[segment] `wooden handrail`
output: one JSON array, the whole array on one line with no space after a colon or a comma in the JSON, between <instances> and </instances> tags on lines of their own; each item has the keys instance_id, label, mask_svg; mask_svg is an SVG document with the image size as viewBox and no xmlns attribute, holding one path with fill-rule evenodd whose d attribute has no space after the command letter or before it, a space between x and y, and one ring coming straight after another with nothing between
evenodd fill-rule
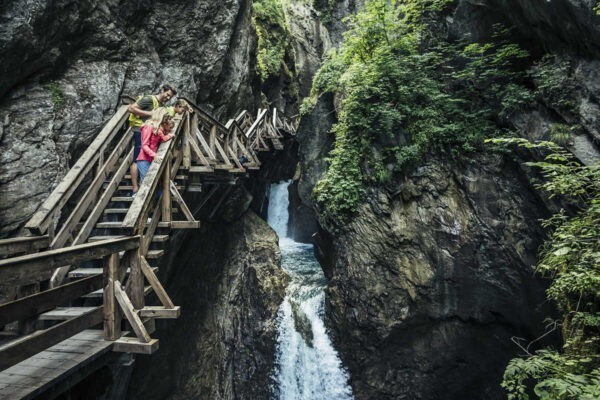
<instances>
[{"instance_id":1,"label":"wooden handrail","mask_svg":"<svg viewBox=\"0 0 600 400\"><path fill-rule=\"evenodd\" d=\"M127 119L128 115L127 106L123 104L108 122L90 145L38 210L27 223L24 227L35 234L44 234L47 230L56 212L68 201L84 178L92 169L95 163L109 144L122 125Z\"/></svg>"},{"instance_id":2,"label":"wooden handrail","mask_svg":"<svg viewBox=\"0 0 600 400\"><path fill-rule=\"evenodd\" d=\"M192 101L185 97L180 97L189 103L194 110L196 114L210 124L215 126L223 133L227 133L228 129L219 121L213 116L209 113L201 108Z\"/></svg>"},{"instance_id":3,"label":"wooden handrail","mask_svg":"<svg viewBox=\"0 0 600 400\"><path fill-rule=\"evenodd\" d=\"M52 270L65 265L69 265L100 258L111 254L134 249L139 247L140 240L140 236L129 237L95 242L53 250L0 260L0 282L4 282L14 281L31 278L36 276L41 272Z\"/></svg>"},{"instance_id":4,"label":"wooden handrail","mask_svg":"<svg viewBox=\"0 0 600 400\"><path fill-rule=\"evenodd\" d=\"M8 257L17 254L34 252L38 250L47 249L49 246L49 237L46 235L44 236L22 237L0 240L0 257Z\"/></svg>"}]
</instances>

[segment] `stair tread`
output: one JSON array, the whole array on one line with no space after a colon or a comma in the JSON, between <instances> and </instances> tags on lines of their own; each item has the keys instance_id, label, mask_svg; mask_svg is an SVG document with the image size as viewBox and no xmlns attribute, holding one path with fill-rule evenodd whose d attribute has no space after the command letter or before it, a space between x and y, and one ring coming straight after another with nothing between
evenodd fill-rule
<instances>
[{"instance_id":1,"label":"stair tread","mask_svg":"<svg viewBox=\"0 0 600 400\"><path fill-rule=\"evenodd\" d=\"M88 242L96 242L105 240L109 240L127 237L128 236L122 235L109 235L107 236L93 236L89 238L88 237ZM153 242L163 242L168 241L169 237L169 235L154 235L152 241Z\"/></svg>"},{"instance_id":2,"label":"stair tread","mask_svg":"<svg viewBox=\"0 0 600 400\"><path fill-rule=\"evenodd\" d=\"M97 308L98 307L58 307L54 309L39 315L39 320L67 320L84 314Z\"/></svg>"},{"instance_id":3,"label":"stair tread","mask_svg":"<svg viewBox=\"0 0 600 400\"><path fill-rule=\"evenodd\" d=\"M95 227L98 229L107 229L105 228L119 229L123 228L122 223L122 221L115 221L113 222L101 222L97 223ZM159 228L166 228L170 227L170 223L168 222L159 222L158 225Z\"/></svg>"},{"instance_id":4,"label":"stair tread","mask_svg":"<svg viewBox=\"0 0 600 400\"><path fill-rule=\"evenodd\" d=\"M155 259L163 256L164 254L164 250L149 250L146 256L147 259Z\"/></svg>"}]
</instances>

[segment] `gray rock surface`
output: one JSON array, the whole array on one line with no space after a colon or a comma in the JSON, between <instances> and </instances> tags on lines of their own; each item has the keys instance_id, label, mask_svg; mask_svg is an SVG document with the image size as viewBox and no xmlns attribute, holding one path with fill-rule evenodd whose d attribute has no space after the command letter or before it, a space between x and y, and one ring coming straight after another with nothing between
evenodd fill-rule
<instances>
[{"instance_id":1,"label":"gray rock surface","mask_svg":"<svg viewBox=\"0 0 600 400\"><path fill-rule=\"evenodd\" d=\"M168 254L171 258L161 270L161 277L176 304L182 306L182 315L178 320L159 325L160 350L150 358L138 358L128 398L153 400L214 399L270 399L269 383L275 357L276 317L278 307L283 299L287 278L280 266L280 254L275 233L264 221L250 211L230 225L206 224L202 231L190 234L182 241L175 241Z\"/></svg>"},{"instance_id":2,"label":"gray rock surface","mask_svg":"<svg viewBox=\"0 0 600 400\"><path fill-rule=\"evenodd\" d=\"M0 106L0 238L16 233L56 185L115 110L121 94L133 95L155 92L162 83L169 82L178 87L180 94L194 99L220 116L227 118L242 107L254 110L260 98L254 70L255 62L256 36L251 24L249 3L232 0L187 2L158 1L116 2L84 1L80 2L64 0L55 2L33 1L22 3L4 1L0 7L0 56L3 62L0 68L0 93L3 97Z\"/></svg>"},{"instance_id":3,"label":"gray rock surface","mask_svg":"<svg viewBox=\"0 0 600 400\"><path fill-rule=\"evenodd\" d=\"M374 191L345 230L334 237L328 276L332 276L327 297L328 314L344 364L350 372L352 387L357 399L500 399L504 396L499 385L506 362L518 353L518 348L509 340L513 335L533 340L543 332L542 319L552 311L544 308L545 296L543 282L532 274L536 251L544 237L539 221L547 212L513 164L504 162L499 158L479 158L465 165L449 166L434 160L423 164L393 193Z\"/></svg>"}]
</instances>

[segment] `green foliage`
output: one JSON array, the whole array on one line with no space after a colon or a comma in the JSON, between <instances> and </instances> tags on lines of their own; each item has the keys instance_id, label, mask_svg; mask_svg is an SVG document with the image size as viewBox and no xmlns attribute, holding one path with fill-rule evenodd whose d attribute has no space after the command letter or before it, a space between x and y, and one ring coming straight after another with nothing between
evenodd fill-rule
<instances>
[{"instance_id":1,"label":"green foliage","mask_svg":"<svg viewBox=\"0 0 600 400\"><path fill-rule=\"evenodd\" d=\"M576 112L576 102L575 98L576 84L571 75L571 67L569 62L561 59L553 55L545 55L531 70L531 75L536 84L536 90L535 95L543 102L551 107L561 111L572 113Z\"/></svg>"},{"instance_id":2,"label":"green foliage","mask_svg":"<svg viewBox=\"0 0 600 400\"><path fill-rule=\"evenodd\" d=\"M360 191L354 190L342 207L333 202L345 188L357 188L366 183L383 184L390 179L390 173L406 171L429 153L441 153L456 157L468 155L479 148L484 137L494 136L499 129L497 123L498 115L504 117L531 101L531 93L518 82L525 75L513 66L529 55L517 46L502 39L506 32L499 27L492 43L440 42L429 36L426 23L428 16L444 9L450 0L403 1L367 0L363 10L345 21L349 27L340 50L330 53L315 76L310 99L305 102L304 112L308 112L320 94L334 92L340 93L343 100L338 122L334 128L336 135L335 151L331 155L328 173L315 191L315 199L333 225L344 223L360 202ZM339 159L349 147L360 161L352 164L354 173L349 176L338 169L345 165Z\"/></svg>"},{"instance_id":3,"label":"green foliage","mask_svg":"<svg viewBox=\"0 0 600 400\"><path fill-rule=\"evenodd\" d=\"M553 123L550 128L550 137L551 141L563 147L567 146L571 139L571 130L568 125L557 123Z\"/></svg>"},{"instance_id":4,"label":"green foliage","mask_svg":"<svg viewBox=\"0 0 600 400\"><path fill-rule=\"evenodd\" d=\"M552 230L550 237L541 250L539 263L535 269L541 274L552 279L552 283L547 291L548 297L555 300L563 314L562 329L564 344L562 353L545 350L534 355L528 354L525 359L513 359L506 369L503 386L509 391L511 399L528 399L526 391L528 380L535 379L534 393L542 399L594 399L600 397L600 301L600 163L587 166L580 165L571 154L552 142L531 143L523 139L495 139L494 143L513 144L548 153L543 161L526 163L541 170L545 181L538 187L552 196L559 196L578 210L573 216L561 211L544 222L544 226Z\"/></svg>"},{"instance_id":5,"label":"green foliage","mask_svg":"<svg viewBox=\"0 0 600 400\"><path fill-rule=\"evenodd\" d=\"M252 19L258 38L258 50L257 59L259 76L264 83L270 76L278 76L285 74L291 77L291 72L285 61L287 53L291 47L290 35L281 0L255 0L253 3L253 12Z\"/></svg>"},{"instance_id":6,"label":"green foliage","mask_svg":"<svg viewBox=\"0 0 600 400\"><path fill-rule=\"evenodd\" d=\"M52 81L43 86L51 93L54 111L56 112L60 110L64 104L65 100L64 99L64 94L61 88L57 82Z\"/></svg>"}]
</instances>

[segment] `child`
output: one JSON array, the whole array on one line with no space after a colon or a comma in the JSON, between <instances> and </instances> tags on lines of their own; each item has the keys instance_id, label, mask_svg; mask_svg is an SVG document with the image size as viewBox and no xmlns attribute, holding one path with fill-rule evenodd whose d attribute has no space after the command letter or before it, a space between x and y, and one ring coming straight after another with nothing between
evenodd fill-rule
<instances>
[{"instance_id":1,"label":"child","mask_svg":"<svg viewBox=\"0 0 600 400\"><path fill-rule=\"evenodd\" d=\"M178 99L174 106L172 107L167 107L169 113L173 118L177 114L182 115L184 112L193 113L193 109L191 107L188 102L182 99Z\"/></svg>"},{"instance_id":2,"label":"child","mask_svg":"<svg viewBox=\"0 0 600 400\"><path fill-rule=\"evenodd\" d=\"M143 125L141 129L142 145L139 156L136 161L140 177L140 185L148 171L152 161L160 162L163 160L159 157L156 157L156 152L160 144L171 139L174 135L170 133L174 125L174 123L166 108L158 108L155 112L152 118Z\"/></svg>"}]
</instances>

